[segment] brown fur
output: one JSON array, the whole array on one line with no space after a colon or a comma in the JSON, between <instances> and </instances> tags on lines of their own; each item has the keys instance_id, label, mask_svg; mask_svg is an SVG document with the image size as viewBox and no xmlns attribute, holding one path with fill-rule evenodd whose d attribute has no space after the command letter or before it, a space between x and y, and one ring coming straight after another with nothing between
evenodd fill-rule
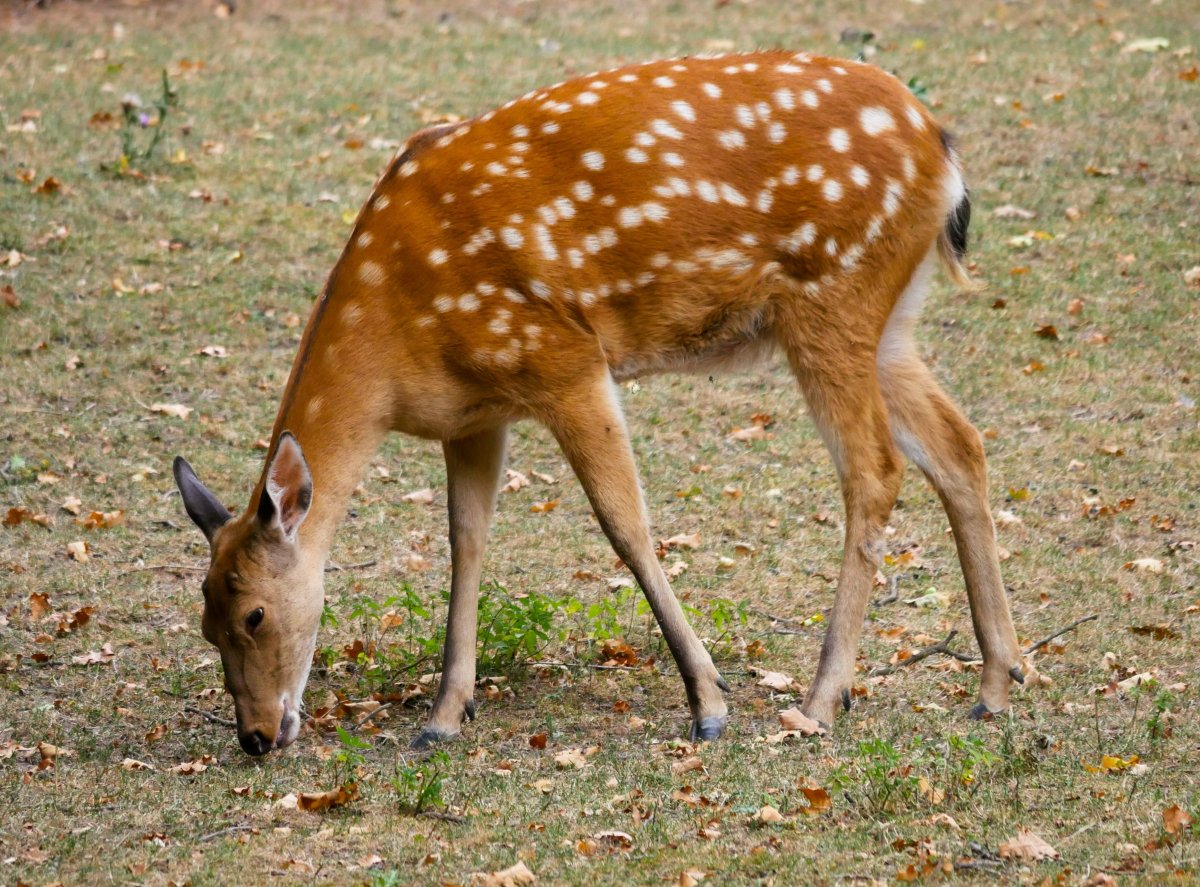
<instances>
[{"instance_id":1,"label":"brown fur","mask_svg":"<svg viewBox=\"0 0 1200 887\"><path fill-rule=\"evenodd\" d=\"M241 583L296 650L310 649L316 623L293 619L277 600L285 585L319 597L320 565L361 469L388 430L442 440L449 472L453 582L443 681L424 739L454 735L473 706L476 595L508 423L532 416L555 433L613 545L644 589L682 674L699 736L715 736L726 718L720 676L686 621L652 549L644 505L613 380L667 370L707 370L782 349L839 468L846 504L846 554L826 641L804 710L827 723L849 682L882 531L899 489L904 450L924 468L945 502L959 545L985 668L980 700L989 711L1007 706L1009 669L1021 661L998 572L979 438L928 375L911 345L911 328L922 293L917 269L937 250L959 284L971 283L942 233L963 185L935 121L897 80L870 66L777 51L721 58L655 62L581 78L539 91L469 122L424 131L411 138L375 186L310 320L276 421L266 477L284 431L295 434L311 472L313 497L293 544L272 534L255 511L265 489L261 478L248 510L214 536L205 632L240 669L234 688L241 732L277 733L279 673L295 683L283 646L253 649L228 627L244 612L228 604L222 576L243 550L293 545L286 567L271 578L240 562Z\"/></svg>"}]
</instances>

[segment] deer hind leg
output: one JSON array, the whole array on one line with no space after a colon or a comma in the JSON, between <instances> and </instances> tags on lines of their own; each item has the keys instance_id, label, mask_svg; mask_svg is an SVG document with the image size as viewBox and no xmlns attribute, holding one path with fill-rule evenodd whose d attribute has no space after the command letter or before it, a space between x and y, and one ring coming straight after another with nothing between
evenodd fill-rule
<instances>
[{"instance_id":1,"label":"deer hind leg","mask_svg":"<svg viewBox=\"0 0 1200 887\"><path fill-rule=\"evenodd\" d=\"M878 363L879 379L891 417L893 437L900 448L921 469L936 490L949 517L966 586L974 630L983 660L979 701L970 713L974 719L1008 708L1010 681L1024 682L1022 659L1001 577L994 530L988 503L985 455L979 434L941 389L912 346L906 329L889 326Z\"/></svg>"},{"instance_id":2,"label":"deer hind leg","mask_svg":"<svg viewBox=\"0 0 1200 887\"><path fill-rule=\"evenodd\" d=\"M682 676L692 716L691 739L717 739L724 727L728 711L721 692L729 689L684 615L655 554L647 514L624 419L612 381L606 370L559 398L542 418L555 436L580 481L603 530L618 555L632 570L648 601Z\"/></svg>"},{"instance_id":3,"label":"deer hind leg","mask_svg":"<svg viewBox=\"0 0 1200 887\"><path fill-rule=\"evenodd\" d=\"M459 440L447 441L443 446L448 478L448 505L452 568L451 592L442 673L438 694L428 722L411 744L415 749L458 736L464 719L474 719L475 710L473 698L476 662L477 610L483 557L487 535L494 510L500 473L505 451L506 429L502 427Z\"/></svg>"},{"instance_id":4,"label":"deer hind leg","mask_svg":"<svg viewBox=\"0 0 1200 887\"><path fill-rule=\"evenodd\" d=\"M783 328L782 338L789 360L838 471L845 508L844 554L834 602L815 677L803 702L803 712L828 726L832 724L838 706L848 707L856 657L869 594L883 551L883 532L900 488L904 459L892 442L886 408L874 373L874 354L862 354L861 343L835 341L837 333L824 324L811 328L816 333L824 332L823 341L804 340L800 323Z\"/></svg>"}]
</instances>

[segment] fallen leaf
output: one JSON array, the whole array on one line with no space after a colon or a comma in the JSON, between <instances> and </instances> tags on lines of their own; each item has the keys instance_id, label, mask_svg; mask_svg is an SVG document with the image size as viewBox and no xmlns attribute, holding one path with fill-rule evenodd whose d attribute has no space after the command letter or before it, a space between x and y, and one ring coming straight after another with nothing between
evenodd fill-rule
<instances>
[{"instance_id":1,"label":"fallen leaf","mask_svg":"<svg viewBox=\"0 0 1200 887\"><path fill-rule=\"evenodd\" d=\"M20 307L22 303L11 285L7 284L0 289L0 299L7 308L12 309L16 309Z\"/></svg>"},{"instance_id":2,"label":"fallen leaf","mask_svg":"<svg viewBox=\"0 0 1200 887\"><path fill-rule=\"evenodd\" d=\"M784 673L772 671L761 672L760 680L757 683L758 686L763 686L778 692L790 692L793 688L794 680L791 676Z\"/></svg>"},{"instance_id":3,"label":"fallen leaf","mask_svg":"<svg viewBox=\"0 0 1200 887\"><path fill-rule=\"evenodd\" d=\"M692 771L704 771L704 765L702 759L697 756L691 756L682 760L675 762L671 765L672 774L677 776Z\"/></svg>"},{"instance_id":4,"label":"fallen leaf","mask_svg":"<svg viewBox=\"0 0 1200 887\"><path fill-rule=\"evenodd\" d=\"M528 740L528 744L532 748L540 750L546 748L548 736L547 732L539 732L539 733L531 735Z\"/></svg>"},{"instance_id":5,"label":"fallen leaf","mask_svg":"<svg viewBox=\"0 0 1200 887\"><path fill-rule=\"evenodd\" d=\"M86 541L80 540L67 543L66 550L67 556L71 559L81 563L86 563L90 558L90 546Z\"/></svg>"},{"instance_id":6,"label":"fallen leaf","mask_svg":"<svg viewBox=\"0 0 1200 887\"><path fill-rule=\"evenodd\" d=\"M123 510L117 510L112 512L93 511L85 517L77 519L76 523L86 529L95 529L100 528L107 529L122 525L125 521L125 514Z\"/></svg>"},{"instance_id":7,"label":"fallen leaf","mask_svg":"<svg viewBox=\"0 0 1200 887\"><path fill-rule=\"evenodd\" d=\"M1164 563L1159 559L1151 557L1144 557L1123 564L1123 569L1131 571L1143 571L1155 574L1160 574L1164 572Z\"/></svg>"},{"instance_id":8,"label":"fallen leaf","mask_svg":"<svg viewBox=\"0 0 1200 887\"><path fill-rule=\"evenodd\" d=\"M31 592L29 596L30 610L31 620L36 622L41 620L52 609L49 600L49 593Z\"/></svg>"},{"instance_id":9,"label":"fallen leaf","mask_svg":"<svg viewBox=\"0 0 1200 887\"><path fill-rule=\"evenodd\" d=\"M777 808L770 805L764 805L753 815L752 820L760 823L767 824L780 822L784 821L784 818Z\"/></svg>"},{"instance_id":10,"label":"fallen leaf","mask_svg":"<svg viewBox=\"0 0 1200 887\"><path fill-rule=\"evenodd\" d=\"M1015 837L1001 844L999 848L999 854L1001 858L1036 862L1049 859L1057 859L1060 855L1053 847L1032 831L1022 829Z\"/></svg>"},{"instance_id":11,"label":"fallen leaf","mask_svg":"<svg viewBox=\"0 0 1200 887\"><path fill-rule=\"evenodd\" d=\"M194 352L196 355L205 356L216 358L226 358L228 355L227 349L223 346L214 344L209 344L198 349Z\"/></svg>"},{"instance_id":12,"label":"fallen leaf","mask_svg":"<svg viewBox=\"0 0 1200 887\"><path fill-rule=\"evenodd\" d=\"M168 768L166 772L172 773L178 775L196 775L207 770L209 766L215 763L215 757L210 754L204 754L199 758L181 763Z\"/></svg>"},{"instance_id":13,"label":"fallen leaf","mask_svg":"<svg viewBox=\"0 0 1200 887\"><path fill-rule=\"evenodd\" d=\"M432 503L434 498L434 493L432 489L426 488L409 493L402 496L402 500L416 504L424 505L428 505Z\"/></svg>"},{"instance_id":14,"label":"fallen leaf","mask_svg":"<svg viewBox=\"0 0 1200 887\"><path fill-rule=\"evenodd\" d=\"M516 887L535 883L536 877L530 870L523 861L519 861L512 866L503 870L490 873L476 872L471 875L471 884L475 887Z\"/></svg>"},{"instance_id":15,"label":"fallen leaf","mask_svg":"<svg viewBox=\"0 0 1200 887\"><path fill-rule=\"evenodd\" d=\"M3 522L4 526L16 526L25 521L35 523L46 528L50 528L51 524L50 518L44 514L36 514L26 507L10 507L7 512Z\"/></svg>"},{"instance_id":16,"label":"fallen leaf","mask_svg":"<svg viewBox=\"0 0 1200 887\"><path fill-rule=\"evenodd\" d=\"M502 487L502 492L515 492L524 487L529 485L528 477L520 472L510 469L506 469L505 472L508 482Z\"/></svg>"},{"instance_id":17,"label":"fallen leaf","mask_svg":"<svg viewBox=\"0 0 1200 887\"><path fill-rule=\"evenodd\" d=\"M547 513L557 508L559 504L559 500L555 499L546 501L534 503L530 508L530 513Z\"/></svg>"},{"instance_id":18,"label":"fallen leaf","mask_svg":"<svg viewBox=\"0 0 1200 887\"><path fill-rule=\"evenodd\" d=\"M1160 37L1152 37L1148 38L1142 38L1133 40L1125 44L1120 51L1121 54L1128 54L1136 52L1150 53L1154 53L1169 48L1170 42L1168 39Z\"/></svg>"},{"instance_id":19,"label":"fallen leaf","mask_svg":"<svg viewBox=\"0 0 1200 887\"><path fill-rule=\"evenodd\" d=\"M320 793L306 792L299 793L297 797L297 805L298 809L310 812L319 812L346 805L358 797L358 788L356 783L348 783L335 789Z\"/></svg>"},{"instance_id":20,"label":"fallen leaf","mask_svg":"<svg viewBox=\"0 0 1200 887\"><path fill-rule=\"evenodd\" d=\"M155 403L150 406L150 411L178 418L184 420L188 419L193 410L193 408L180 404L164 403Z\"/></svg>"},{"instance_id":21,"label":"fallen leaf","mask_svg":"<svg viewBox=\"0 0 1200 887\"><path fill-rule=\"evenodd\" d=\"M136 771L155 770L154 765L135 759L126 757L121 763L121 768L127 771Z\"/></svg>"},{"instance_id":22,"label":"fallen leaf","mask_svg":"<svg viewBox=\"0 0 1200 887\"><path fill-rule=\"evenodd\" d=\"M1177 639L1181 637L1180 633L1176 630L1165 624L1155 624L1151 625L1129 626L1129 631L1137 635L1152 637L1155 640Z\"/></svg>"},{"instance_id":23,"label":"fallen leaf","mask_svg":"<svg viewBox=\"0 0 1200 887\"><path fill-rule=\"evenodd\" d=\"M609 830L596 833L593 838L600 843L623 850L627 850L632 848L634 842L632 836L625 832L614 830Z\"/></svg>"},{"instance_id":24,"label":"fallen leaf","mask_svg":"<svg viewBox=\"0 0 1200 887\"><path fill-rule=\"evenodd\" d=\"M667 549L681 548L694 549L699 547L701 540L699 532L688 534L678 534L669 538L664 542Z\"/></svg>"},{"instance_id":25,"label":"fallen leaf","mask_svg":"<svg viewBox=\"0 0 1200 887\"><path fill-rule=\"evenodd\" d=\"M81 655L72 657L72 664L82 665L105 664L110 662L116 657L110 643L105 643L99 651L91 651Z\"/></svg>"},{"instance_id":26,"label":"fallen leaf","mask_svg":"<svg viewBox=\"0 0 1200 887\"><path fill-rule=\"evenodd\" d=\"M779 720L785 731L798 733L803 736L824 735L828 732L818 721L807 716L799 709L791 708L779 712Z\"/></svg>"},{"instance_id":27,"label":"fallen leaf","mask_svg":"<svg viewBox=\"0 0 1200 887\"><path fill-rule=\"evenodd\" d=\"M826 789L819 787L801 787L801 791L809 803L807 807L801 808L806 815L814 815L830 811L832 807L832 798Z\"/></svg>"},{"instance_id":28,"label":"fallen leaf","mask_svg":"<svg viewBox=\"0 0 1200 887\"><path fill-rule=\"evenodd\" d=\"M1182 809L1177 804L1162 810L1163 829L1170 835L1178 834L1192 825L1194 817L1187 811Z\"/></svg>"},{"instance_id":29,"label":"fallen leaf","mask_svg":"<svg viewBox=\"0 0 1200 887\"><path fill-rule=\"evenodd\" d=\"M555 764L558 769L581 769L588 765L582 750L572 748L563 751L554 756L554 760Z\"/></svg>"},{"instance_id":30,"label":"fallen leaf","mask_svg":"<svg viewBox=\"0 0 1200 887\"><path fill-rule=\"evenodd\" d=\"M1030 220L1037 217L1037 213L1033 211L1009 204L995 208L992 212L993 218L1006 219L1017 219Z\"/></svg>"}]
</instances>

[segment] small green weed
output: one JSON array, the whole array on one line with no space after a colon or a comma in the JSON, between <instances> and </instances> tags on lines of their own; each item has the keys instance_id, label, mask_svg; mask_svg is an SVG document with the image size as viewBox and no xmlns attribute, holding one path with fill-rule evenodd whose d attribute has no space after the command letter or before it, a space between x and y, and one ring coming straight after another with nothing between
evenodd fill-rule
<instances>
[{"instance_id":1,"label":"small green weed","mask_svg":"<svg viewBox=\"0 0 1200 887\"><path fill-rule=\"evenodd\" d=\"M450 758L446 751L437 751L428 757L411 765L398 766L392 782L398 796L398 803L401 811L414 815L420 814L424 810L446 806L442 792L450 762Z\"/></svg>"}]
</instances>

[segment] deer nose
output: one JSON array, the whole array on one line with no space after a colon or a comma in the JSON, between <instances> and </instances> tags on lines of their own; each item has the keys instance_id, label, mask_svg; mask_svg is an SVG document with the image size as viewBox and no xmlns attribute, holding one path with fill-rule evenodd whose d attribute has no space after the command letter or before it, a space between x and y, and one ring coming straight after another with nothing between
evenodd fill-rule
<instances>
[{"instance_id":1,"label":"deer nose","mask_svg":"<svg viewBox=\"0 0 1200 887\"><path fill-rule=\"evenodd\" d=\"M260 756L271 750L274 746L273 741L266 736L260 731L257 730L251 733L239 735L239 741L242 748L246 753L255 756Z\"/></svg>"}]
</instances>

